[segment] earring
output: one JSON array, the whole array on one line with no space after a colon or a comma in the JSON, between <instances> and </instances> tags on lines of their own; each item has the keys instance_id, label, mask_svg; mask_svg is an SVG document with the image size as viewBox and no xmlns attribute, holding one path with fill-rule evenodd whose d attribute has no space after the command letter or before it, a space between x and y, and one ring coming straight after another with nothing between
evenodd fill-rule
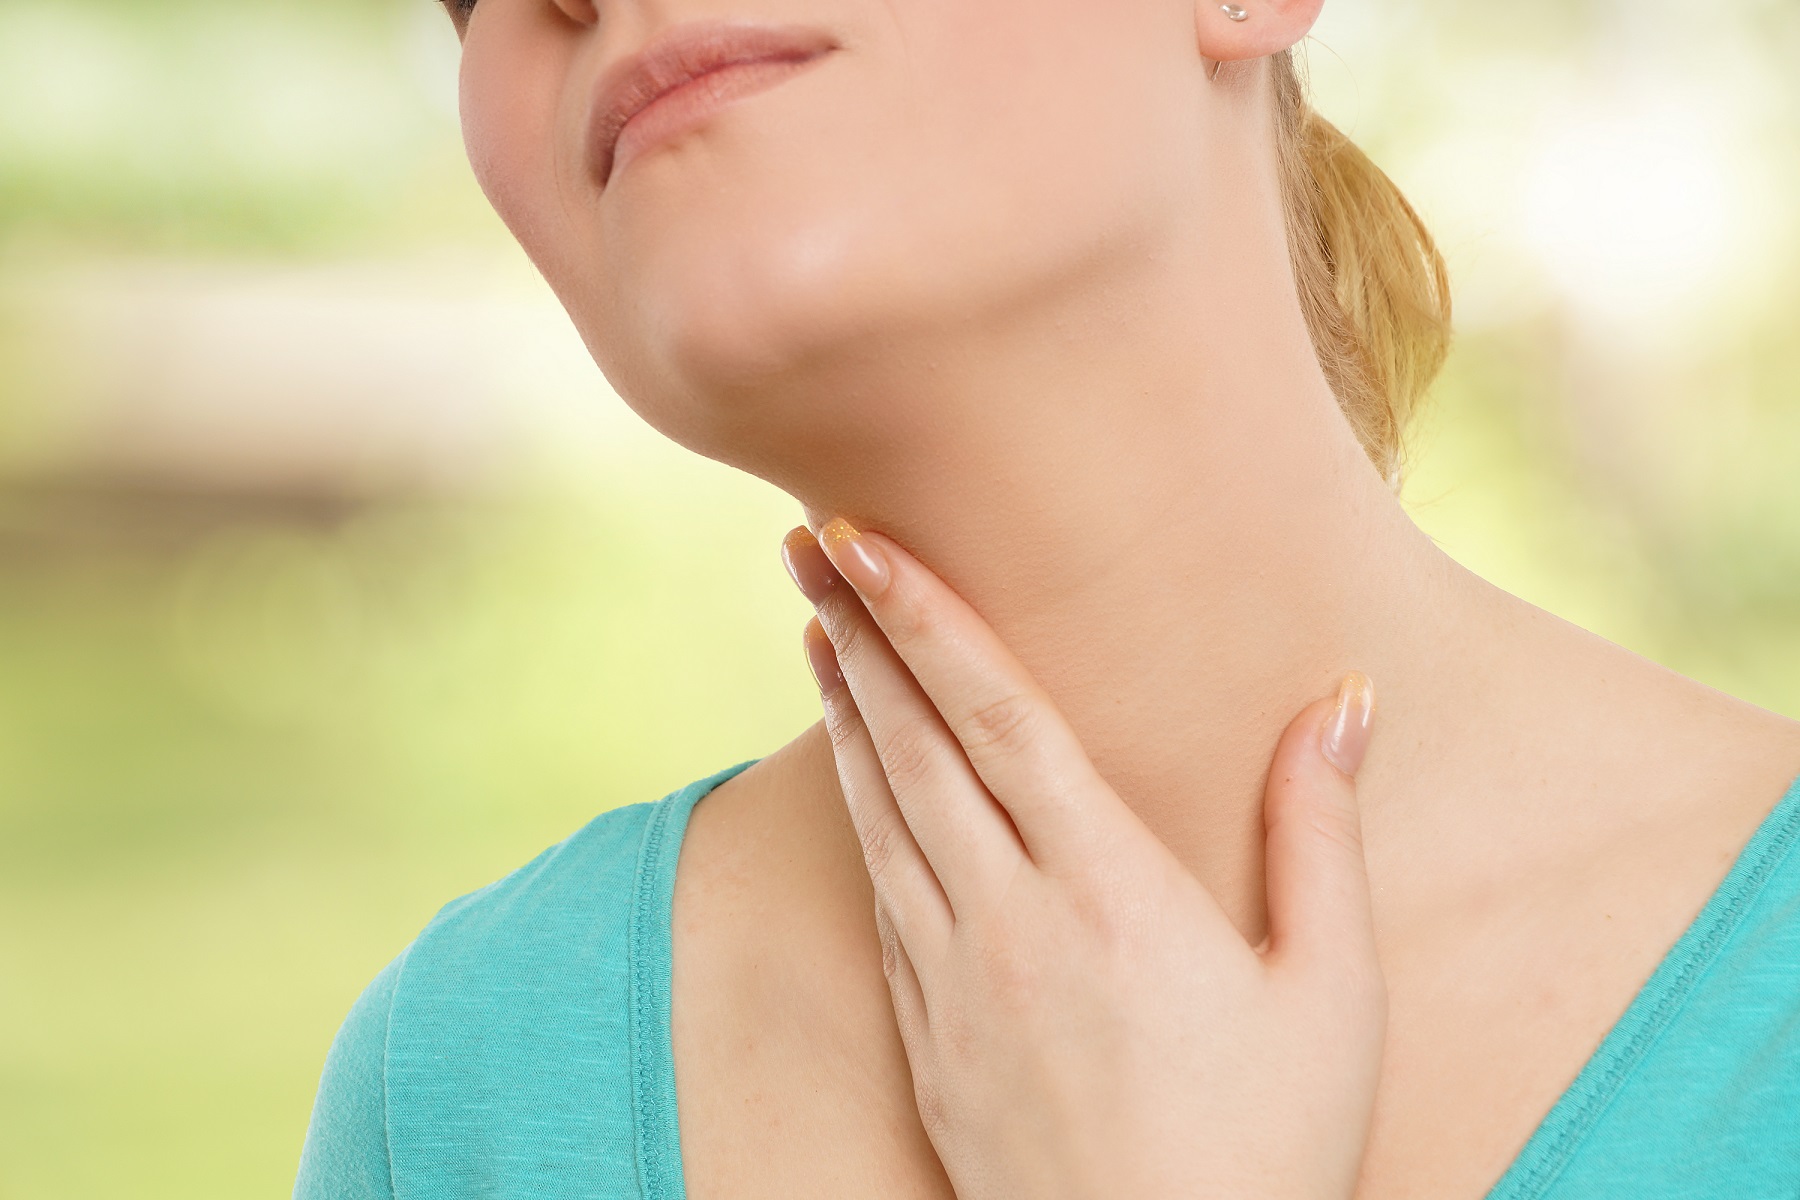
<instances>
[{"instance_id":1,"label":"earring","mask_svg":"<svg viewBox=\"0 0 1800 1200\"><path fill-rule=\"evenodd\" d=\"M1220 6L1221 10L1227 18L1235 22L1245 21L1249 15L1246 9L1238 5L1226 3ZM1223 60L1218 60L1214 65L1209 73L1209 81L1215 80L1222 65Z\"/></svg>"}]
</instances>

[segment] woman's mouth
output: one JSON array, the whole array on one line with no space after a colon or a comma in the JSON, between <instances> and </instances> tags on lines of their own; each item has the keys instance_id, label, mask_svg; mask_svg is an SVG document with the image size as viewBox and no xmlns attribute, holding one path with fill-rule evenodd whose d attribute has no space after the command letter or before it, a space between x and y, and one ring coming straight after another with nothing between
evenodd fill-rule
<instances>
[{"instance_id":1,"label":"woman's mouth","mask_svg":"<svg viewBox=\"0 0 1800 1200\"><path fill-rule=\"evenodd\" d=\"M838 46L831 37L816 29L794 26L777 27L737 23L697 22L674 27L601 72L589 116L587 141L591 172L603 188L624 163L646 148L696 126L734 100L777 86Z\"/></svg>"}]
</instances>

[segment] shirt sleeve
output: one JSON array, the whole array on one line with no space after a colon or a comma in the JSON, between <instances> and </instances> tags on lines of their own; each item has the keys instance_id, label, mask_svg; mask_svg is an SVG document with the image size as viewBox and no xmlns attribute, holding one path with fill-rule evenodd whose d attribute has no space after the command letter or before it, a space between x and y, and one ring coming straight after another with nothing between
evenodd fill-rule
<instances>
[{"instance_id":1,"label":"shirt sleeve","mask_svg":"<svg viewBox=\"0 0 1800 1200\"><path fill-rule=\"evenodd\" d=\"M294 1189L294 1200L393 1200L394 1194L386 1121L386 1045L392 1001L410 946L381 970L356 1000L330 1046L306 1135Z\"/></svg>"}]
</instances>

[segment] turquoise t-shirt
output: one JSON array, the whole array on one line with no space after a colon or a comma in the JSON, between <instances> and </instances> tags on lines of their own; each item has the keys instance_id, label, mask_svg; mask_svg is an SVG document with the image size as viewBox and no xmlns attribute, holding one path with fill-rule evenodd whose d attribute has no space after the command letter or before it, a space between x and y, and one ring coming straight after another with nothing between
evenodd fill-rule
<instances>
[{"instance_id":1,"label":"turquoise t-shirt","mask_svg":"<svg viewBox=\"0 0 1800 1200\"><path fill-rule=\"evenodd\" d=\"M298 1171L296 1200L563 1198L590 1200L685 1200L670 1040L670 916L677 857L691 808L706 792L755 763L754 758L694 782L660 799L609 811L512 874L446 906L361 994L330 1048ZM1741 852L1728 875L1489 1193L1488 1200L1765 1200L1800 1199L1800 836L1800 779L1796 779Z\"/></svg>"}]
</instances>

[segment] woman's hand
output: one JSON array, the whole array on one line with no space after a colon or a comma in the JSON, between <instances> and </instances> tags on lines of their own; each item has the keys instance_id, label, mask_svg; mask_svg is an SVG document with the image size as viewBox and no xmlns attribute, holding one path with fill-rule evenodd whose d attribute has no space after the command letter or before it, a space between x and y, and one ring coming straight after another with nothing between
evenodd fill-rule
<instances>
[{"instance_id":1,"label":"woman's hand","mask_svg":"<svg viewBox=\"0 0 1800 1200\"><path fill-rule=\"evenodd\" d=\"M924 1125L960 1200L1188 1200L1203 1197L1311 1200L1352 1195L1367 1136L1385 1031L1386 995L1374 944L1353 777L1366 744L1374 701L1365 676L1352 671L1338 696L1310 704L1287 729L1275 753L1265 797L1269 937L1251 948L1209 894L1099 776L1049 698L968 604L892 540L835 519L815 539L801 526L783 544L787 565L820 614L805 631L845 794L874 886L883 959Z\"/></svg>"}]
</instances>

